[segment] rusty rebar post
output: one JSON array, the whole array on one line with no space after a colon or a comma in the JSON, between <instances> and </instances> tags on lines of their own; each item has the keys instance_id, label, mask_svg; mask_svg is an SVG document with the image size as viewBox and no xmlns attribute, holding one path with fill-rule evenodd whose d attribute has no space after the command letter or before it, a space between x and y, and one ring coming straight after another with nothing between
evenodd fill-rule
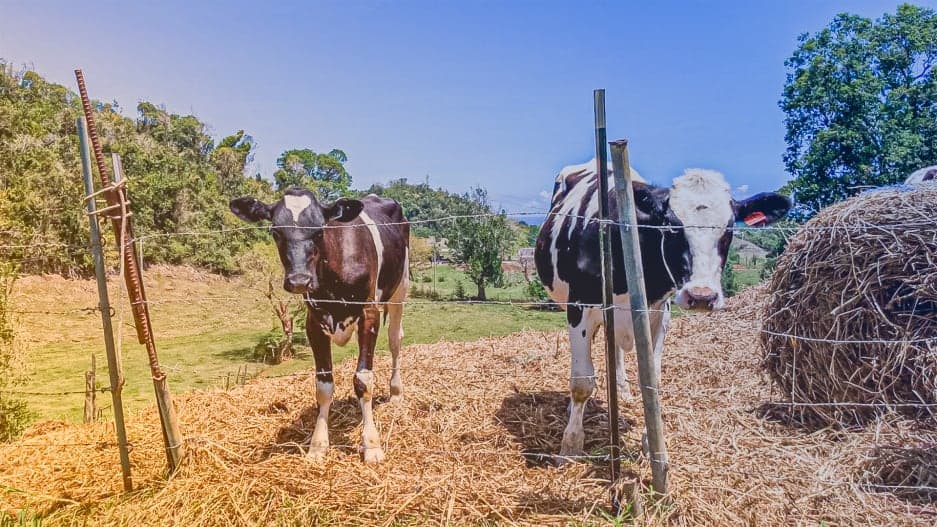
<instances>
[{"instance_id":1,"label":"rusty rebar post","mask_svg":"<svg viewBox=\"0 0 937 527\"><path fill-rule=\"evenodd\" d=\"M165 374L160 367L138 260L134 250L127 250L128 241L134 239L132 227L127 209L126 186L111 186L111 180L96 127L90 100L81 70L75 70L86 127L101 182L104 189L111 189L104 193L108 207L119 208L119 214L110 215L120 251L125 279L139 342L145 345L154 385L167 457L169 472L173 473L179 465L184 452L183 443Z\"/></svg>"}]
</instances>

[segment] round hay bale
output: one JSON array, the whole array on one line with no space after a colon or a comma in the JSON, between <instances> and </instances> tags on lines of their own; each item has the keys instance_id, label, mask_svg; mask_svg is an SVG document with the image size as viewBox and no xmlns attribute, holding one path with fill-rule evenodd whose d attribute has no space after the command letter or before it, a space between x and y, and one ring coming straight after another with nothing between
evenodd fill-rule
<instances>
[{"instance_id":1,"label":"round hay bale","mask_svg":"<svg viewBox=\"0 0 937 527\"><path fill-rule=\"evenodd\" d=\"M891 187L868 192L824 209L790 239L769 284L770 297L765 310L761 341L764 365L770 377L789 399L789 418L806 425L861 425L868 417L889 407L924 419L937 413L937 184L914 187Z\"/></svg>"},{"instance_id":2,"label":"round hay bale","mask_svg":"<svg viewBox=\"0 0 937 527\"><path fill-rule=\"evenodd\" d=\"M910 447L887 445L874 449L870 459L865 463L864 472L860 479L870 490L890 492L899 497L911 502L924 504L937 502L937 449L933 446L920 446Z\"/></svg>"}]
</instances>

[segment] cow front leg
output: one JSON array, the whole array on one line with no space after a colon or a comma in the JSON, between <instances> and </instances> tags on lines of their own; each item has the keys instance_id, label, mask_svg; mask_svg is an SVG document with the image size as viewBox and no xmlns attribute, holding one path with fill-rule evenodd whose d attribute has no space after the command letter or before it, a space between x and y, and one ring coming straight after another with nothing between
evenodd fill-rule
<instances>
[{"instance_id":1,"label":"cow front leg","mask_svg":"<svg viewBox=\"0 0 937 527\"><path fill-rule=\"evenodd\" d=\"M635 344L632 317L630 307L630 296L624 295L615 299L615 304L620 307L614 310L614 314L616 349L616 378L619 399L625 402L633 401L633 396L625 365L625 355L633 355Z\"/></svg>"},{"instance_id":2,"label":"cow front leg","mask_svg":"<svg viewBox=\"0 0 937 527\"><path fill-rule=\"evenodd\" d=\"M332 368L331 345L330 339L323 331L318 321L311 314L307 315L306 330L308 339L313 352L316 369L316 397L318 412L314 430L310 442L307 459L318 462L324 459L329 449L328 424L329 412L334 393L334 384Z\"/></svg>"},{"instance_id":3,"label":"cow front leg","mask_svg":"<svg viewBox=\"0 0 937 527\"><path fill-rule=\"evenodd\" d=\"M658 302L652 305L650 309L652 310L650 319L651 325L651 330L653 337L654 367L658 383L661 381L662 359L666 334L669 328L671 320L671 307L669 299L667 300Z\"/></svg>"},{"instance_id":4,"label":"cow front leg","mask_svg":"<svg viewBox=\"0 0 937 527\"><path fill-rule=\"evenodd\" d=\"M380 441L380 437L374 422L372 401L375 384L373 369L373 357L380 321L380 314L377 308L367 306L359 322L358 331L359 357L354 382L354 386L361 410L362 416L362 455L365 463L378 463L383 461L385 457Z\"/></svg>"},{"instance_id":5,"label":"cow front leg","mask_svg":"<svg viewBox=\"0 0 937 527\"><path fill-rule=\"evenodd\" d=\"M583 421L585 404L594 391L596 385L594 367L591 356L591 343L595 330L594 315L591 309L582 309L571 305L567 313L571 351L569 419L561 443L560 456L556 463L561 464L569 461L568 457L583 455L584 438Z\"/></svg>"}]
</instances>

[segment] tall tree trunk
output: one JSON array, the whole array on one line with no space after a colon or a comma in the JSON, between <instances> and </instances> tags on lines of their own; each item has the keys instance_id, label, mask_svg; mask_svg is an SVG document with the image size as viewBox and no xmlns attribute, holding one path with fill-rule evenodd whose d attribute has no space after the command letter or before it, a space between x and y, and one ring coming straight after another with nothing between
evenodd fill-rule
<instances>
[{"instance_id":1,"label":"tall tree trunk","mask_svg":"<svg viewBox=\"0 0 937 527\"><path fill-rule=\"evenodd\" d=\"M481 301L487 300L486 295L485 286L485 282L486 281L482 280L476 283L477 287L477 299Z\"/></svg>"}]
</instances>

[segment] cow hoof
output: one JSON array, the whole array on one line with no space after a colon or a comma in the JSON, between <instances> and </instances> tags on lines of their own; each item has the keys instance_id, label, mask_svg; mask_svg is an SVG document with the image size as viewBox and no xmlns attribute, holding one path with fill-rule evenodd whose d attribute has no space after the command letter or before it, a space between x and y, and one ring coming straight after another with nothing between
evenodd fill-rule
<instances>
[{"instance_id":1,"label":"cow hoof","mask_svg":"<svg viewBox=\"0 0 937 527\"><path fill-rule=\"evenodd\" d=\"M329 447L327 446L312 446L309 450L305 456L306 460L315 463L320 463L324 461Z\"/></svg>"},{"instance_id":2,"label":"cow hoof","mask_svg":"<svg viewBox=\"0 0 937 527\"><path fill-rule=\"evenodd\" d=\"M389 402L393 404L402 404L404 401L404 396L401 394L394 394L396 395L391 395L389 399Z\"/></svg>"},{"instance_id":3,"label":"cow hoof","mask_svg":"<svg viewBox=\"0 0 937 527\"><path fill-rule=\"evenodd\" d=\"M576 461L576 458L583 455L583 451L584 433L566 433L562 439L560 453L556 460L557 466L561 466L569 462Z\"/></svg>"},{"instance_id":4,"label":"cow hoof","mask_svg":"<svg viewBox=\"0 0 937 527\"><path fill-rule=\"evenodd\" d=\"M385 455L381 447L374 447L372 448L363 448L363 460L365 464L375 464L383 462L385 459Z\"/></svg>"}]
</instances>

